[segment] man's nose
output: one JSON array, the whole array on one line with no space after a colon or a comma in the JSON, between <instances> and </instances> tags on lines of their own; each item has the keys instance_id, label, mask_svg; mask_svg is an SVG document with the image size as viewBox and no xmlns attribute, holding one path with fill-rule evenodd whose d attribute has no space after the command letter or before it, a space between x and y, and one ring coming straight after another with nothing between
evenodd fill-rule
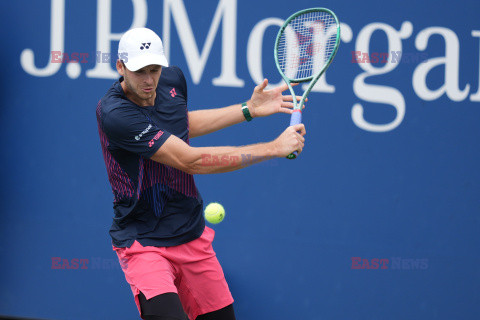
<instances>
[{"instance_id":1,"label":"man's nose","mask_svg":"<svg viewBox=\"0 0 480 320\"><path fill-rule=\"evenodd\" d=\"M149 85L154 83L154 76L152 75L153 74L147 73L143 75L142 80L144 83L149 84Z\"/></svg>"}]
</instances>

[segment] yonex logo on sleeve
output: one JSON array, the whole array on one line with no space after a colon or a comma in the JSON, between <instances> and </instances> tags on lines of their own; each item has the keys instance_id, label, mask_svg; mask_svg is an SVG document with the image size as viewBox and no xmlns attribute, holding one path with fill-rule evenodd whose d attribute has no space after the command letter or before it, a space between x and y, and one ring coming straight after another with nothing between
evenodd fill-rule
<instances>
[{"instance_id":1,"label":"yonex logo on sleeve","mask_svg":"<svg viewBox=\"0 0 480 320\"><path fill-rule=\"evenodd\" d=\"M148 146L151 147L154 145L154 141L158 140L163 134L164 132L160 130L153 138L149 141Z\"/></svg>"},{"instance_id":2,"label":"yonex logo on sleeve","mask_svg":"<svg viewBox=\"0 0 480 320\"><path fill-rule=\"evenodd\" d=\"M149 124L146 129L142 131L139 135L135 136L135 140L138 140L136 141L140 140L141 137L149 131L152 127L152 126L153 125Z\"/></svg>"},{"instance_id":3,"label":"yonex logo on sleeve","mask_svg":"<svg viewBox=\"0 0 480 320\"><path fill-rule=\"evenodd\" d=\"M140 48L141 50L148 49L149 49L149 48L151 44L152 43L142 43L142 46Z\"/></svg>"}]
</instances>

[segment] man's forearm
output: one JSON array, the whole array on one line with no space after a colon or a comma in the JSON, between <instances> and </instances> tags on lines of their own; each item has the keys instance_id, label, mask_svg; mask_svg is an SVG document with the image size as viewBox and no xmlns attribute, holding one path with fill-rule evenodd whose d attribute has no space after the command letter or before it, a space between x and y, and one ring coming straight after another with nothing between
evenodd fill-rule
<instances>
[{"instance_id":1,"label":"man's forearm","mask_svg":"<svg viewBox=\"0 0 480 320\"><path fill-rule=\"evenodd\" d=\"M191 174L204 174L221 173L233 171L267 160L268 160L278 157L278 152L276 152L273 143L269 142L270 143L262 143L238 147L204 147L194 148L195 150L194 160L191 166Z\"/></svg>"},{"instance_id":2,"label":"man's forearm","mask_svg":"<svg viewBox=\"0 0 480 320\"><path fill-rule=\"evenodd\" d=\"M216 109L211 109L192 111L188 113L189 121L189 137L192 138L208 134L233 125L245 121L245 118L241 109L241 104L232 105L232 106Z\"/></svg>"},{"instance_id":3,"label":"man's forearm","mask_svg":"<svg viewBox=\"0 0 480 320\"><path fill-rule=\"evenodd\" d=\"M191 147L181 139L173 135L169 137L150 159L157 162L170 166L191 174L200 174L219 173L233 171L259 162L277 157L284 157L295 151L302 152L304 145L306 131L303 124L287 127L275 140L269 142L237 147Z\"/></svg>"}]
</instances>

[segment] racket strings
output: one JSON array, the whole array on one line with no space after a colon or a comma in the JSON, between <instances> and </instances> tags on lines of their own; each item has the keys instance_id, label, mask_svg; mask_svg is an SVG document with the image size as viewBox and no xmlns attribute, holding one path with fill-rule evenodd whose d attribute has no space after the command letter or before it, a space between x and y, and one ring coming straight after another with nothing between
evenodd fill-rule
<instances>
[{"instance_id":1,"label":"racket strings","mask_svg":"<svg viewBox=\"0 0 480 320\"><path fill-rule=\"evenodd\" d=\"M281 70L287 77L293 80L311 77L321 71L329 61L335 50L337 33L337 23L335 17L330 13L323 11L313 11L299 15L290 21L281 35L277 49L278 61Z\"/></svg>"}]
</instances>

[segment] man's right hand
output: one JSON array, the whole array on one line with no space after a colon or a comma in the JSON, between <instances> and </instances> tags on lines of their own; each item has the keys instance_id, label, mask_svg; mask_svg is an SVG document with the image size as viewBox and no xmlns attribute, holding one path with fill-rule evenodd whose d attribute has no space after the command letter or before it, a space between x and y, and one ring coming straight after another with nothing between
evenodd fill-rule
<instances>
[{"instance_id":1,"label":"man's right hand","mask_svg":"<svg viewBox=\"0 0 480 320\"><path fill-rule=\"evenodd\" d=\"M304 136L306 132L304 124L299 124L292 126L288 127L278 138L271 142L275 151L276 156L281 157L285 157L295 151L299 154L302 152L304 145L305 140Z\"/></svg>"}]
</instances>

